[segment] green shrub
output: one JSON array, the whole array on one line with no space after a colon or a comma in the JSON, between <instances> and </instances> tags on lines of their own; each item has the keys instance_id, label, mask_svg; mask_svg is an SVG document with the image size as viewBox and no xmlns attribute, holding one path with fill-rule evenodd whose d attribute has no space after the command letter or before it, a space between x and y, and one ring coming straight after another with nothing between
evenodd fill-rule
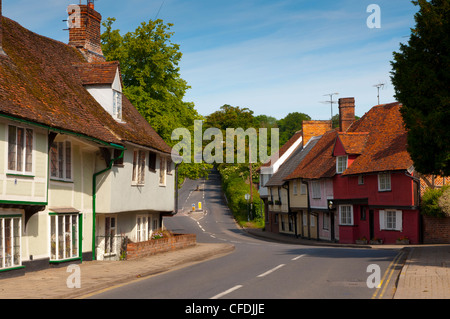
<instances>
[{"instance_id":1,"label":"green shrub","mask_svg":"<svg viewBox=\"0 0 450 319\"><path fill-rule=\"evenodd\" d=\"M447 217L448 215L444 212L445 204L448 204L447 196L449 186L445 186L442 188L435 188L437 189L428 188L424 193L422 197L421 205L421 210L422 214L427 216L434 217ZM446 194L442 201L441 199L442 205L439 204L441 198L445 191Z\"/></svg>"}]
</instances>

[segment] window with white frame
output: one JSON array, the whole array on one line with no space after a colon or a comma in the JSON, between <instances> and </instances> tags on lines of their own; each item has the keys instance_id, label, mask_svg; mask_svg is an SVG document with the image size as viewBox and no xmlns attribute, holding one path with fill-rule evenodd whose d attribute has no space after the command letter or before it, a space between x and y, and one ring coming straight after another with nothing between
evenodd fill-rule
<instances>
[{"instance_id":1,"label":"window with white frame","mask_svg":"<svg viewBox=\"0 0 450 319\"><path fill-rule=\"evenodd\" d=\"M297 181L293 181L293 195L297 195L298 192L297 187Z\"/></svg>"},{"instance_id":2,"label":"window with white frame","mask_svg":"<svg viewBox=\"0 0 450 319\"><path fill-rule=\"evenodd\" d=\"M321 192L320 181L315 181L311 182L311 195L313 199L320 199L321 197Z\"/></svg>"},{"instance_id":3,"label":"window with white frame","mask_svg":"<svg viewBox=\"0 0 450 319\"><path fill-rule=\"evenodd\" d=\"M353 225L353 206L351 205L340 205L339 208L339 215L340 225Z\"/></svg>"},{"instance_id":4,"label":"window with white frame","mask_svg":"<svg viewBox=\"0 0 450 319\"><path fill-rule=\"evenodd\" d=\"M380 230L394 230L401 231L402 229L402 211L392 210L381 210L379 211L380 221Z\"/></svg>"},{"instance_id":5,"label":"window with white frame","mask_svg":"<svg viewBox=\"0 0 450 319\"><path fill-rule=\"evenodd\" d=\"M0 216L0 269L7 268L16 267L21 266L21 216Z\"/></svg>"},{"instance_id":6,"label":"window with white frame","mask_svg":"<svg viewBox=\"0 0 450 319\"><path fill-rule=\"evenodd\" d=\"M53 142L50 148L50 175L52 179L65 180L72 181L72 146L70 141L64 141L62 142Z\"/></svg>"},{"instance_id":7,"label":"window with white frame","mask_svg":"<svg viewBox=\"0 0 450 319\"><path fill-rule=\"evenodd\" d=\"M301 182L300 183L300 194L302 195L306 195L307 193L307 185Z\"/></svg>"},{"instance_id":8,"label":"window with white frame","mask_svg":"<svg viewBox=\"0 0 450 319\"><path fill-rule=\"evenodd\" d=\"M61 260L79 257L79 214L53 214L50 216L51 244L51 260Z\"/></svg>"},{"instance_id":9,"label":"window with white frame","mask_svg":"<svg viewBox=\"0 0 450 319\"><path fill-rule=\"evenodd\" d=\"M171 159L169 157L167 160L166 167L167 171L167 175L172 175L172 163L173 163Z\"/></svg>"},{"instance_id":10,"label":"window with white frame","mask_svg":"<svg viewBox=\"0 0 450 319\"><path fill-rule=\"evenodd\" d=\"M348 161L348 156L337 156L336 161L336 171L338 174L342 173L347 169Z\"/></svg>"},{"instance_id":11,"label":"window with white frame","mask_svg":"<svg viewBox=\"0 0 450 319\"><path fill-rule=\"evenodd\" d=\"M150 214L148 217L148 237L151 238L152 234L159 229L159 215L155 214Z\"/></svg>"},{"instance_id":12,"label":"window with white frame","mask_svg":"<svg viewBox=\"0 0 450 319\"><path fill-rule=\"evenodd\" d=\"M8 171L21 174L32 173L33 169L33 130L28 128L19 127L10 125L8 127Z\"/></svg>"},{"instance_id":13,"label":"window with white frame","mask_svg":"<svg viewBox=\"0 0 450 319\"><path fill-rule=\"evenodd\" d=\"M363 185L364 183L364 175L358 175L358 185Z\"/></svg>"},{"instance_id":14,"label":"window with white frame","mask_svg":"<svg viewBox=\"0 0 450 319\"><path fill-rule=\"evenodd\" d=\"M166 176L167 172L166 167L166 158L162 156L160 156L160 170L159 183L161 186L165 186L166 184Z\"/></svg>"},{"instance_id":15,"label":"window with white frame","mask_svg":"<svg viewBox=\"0 0 450 319\"><path fill-rule=\"evenodd\" d=\"M390 191L391 189L391 175L388 173L380 173L382 174L378 174L378 185L379 191Z\"/></svg>"},{"instance_id":16,"label":"window with white frame","mask_svg":"<svg viewBox=\"0 0 450 319\"><path fill-rule=\"evenodd\" d=\"M119 245L117 245L116 230L116 217L114 216L106 216L105 219L105 254L112 254L117 253L117 249L115 248Z\"/></svg>"},{"instance_id":17,"label":"window with white frame","mask_svg":"<svg viewBox=\"0 0 450 319\"><path fill-rule=\"evenodd\" d=\"M135 150L133 156L133 163L132 180L132 184L135 185L143 185L145 182L145 168L146 152L141 150Z\"/></svg>"},{"instance_id":18,"label":"window with white frame","mask_svg":"<svg viewBox=\"0 0 450 319\"><path fill-rule=\"evenodd\" d=\"M137 229L136 234L136 241L139 242L147 241L148 239L148 216L140 215L138 215L137 218L136 225Z\"/></svg>"},{"instance_id":19,"label":"window with white frame","mask_svg":"<svg viewBox=\"0 0 450 319\"><path fill-rule=\"evenodd\" d=\"M117 119L121 120L122 118L122 93L118 91L114 90L113 91L113 116Z\"/></svg>"}]
</instances>

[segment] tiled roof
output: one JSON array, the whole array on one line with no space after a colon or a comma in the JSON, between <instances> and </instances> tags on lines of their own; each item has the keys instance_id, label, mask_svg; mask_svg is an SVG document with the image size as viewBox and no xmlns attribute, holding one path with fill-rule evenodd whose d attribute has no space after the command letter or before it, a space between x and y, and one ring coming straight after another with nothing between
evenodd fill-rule
<instances>
[{"instance_id":1,"label":"tiled roof","mask_svg":"<svg viewBox=\"0 0 450 319\"><path fill-rule=\"evenodd\" d=\"M367 138L363 152L355 160L351 165L344 173L345 175L408 169L413 165L413 163L407 150L407 133L400 111L401 103L391 103L382 105L375 106L360 119L354 122L347 132L354 133L368 132Z\"/></svg>"},{"instance_id":2,"label":"tiled roof","mask_svg":"<svg viewBox=\"0 0 450 319\"><path fill-rule=\"evenodd\" d=\"M355 155L356 154L361 154L363 151L366 143L368 139L369 133L367 132L339 132L338 137L342 144L344 148L346 153L349 154Z\"/></svg>"},{"instance_id":3,"label":"tiled roof","mask_svg":"<svg viewBox=\"0 0 450 319\"><path fill-rule=\"evenodd\" d=\"M299 178L309 179L330 178L334 176L336 172L336 160L333 154L333 150L338 132L336 129L327 132L318 140L313 148L309 152L298 167L284 179L287 180Z\"/></svg>"},{"instance_id":4,"label":"tiled roof","mask_svg":"<svg viewBox=\"0 0 450 319\"><path fill-rule=\"evenodd\" d=\"M265 185L265 187L277 186L281 186L285 183L284 178L290 174L303 160L318 141L321 137L312 137L309 142L304 148L300 145L298 146L286 161L282 164L278 170L269 180Z\"/></svg>"},{"instance_id":5,"label":"tiled roof","mask_svg":"<svg viewBox=\"0 0 450 319\"><path fill-rule=\"evenodd\" d=\"M81 78L83 85L102 84L112 84L115 78L117 70L119 67L119 62L115 61L111 62L94 62L90 63L86 62L82 63L74 63L73 65L77 70Z\"/></svg>"},{"instance_id":6,"label":"tiled roof","mask_svg":"<svg viewBox=\"0 0 450 319\"><path fill-rule=\"evenodd\" d=\"M110 143L116 143L121 144L126 141L156 149L163 152L170 153L171 149L143 118L132 104L124 97L122 110L124 123L119 123L109 115L84 88L82 79L74 65L86 62L81 54L74 48L61 42L38 35L22 27L17 23L7 18L3 18L3 47L9 58L0 57L0 114L4 114L45 125L52 128L65 130Z\"/></svg>"}]
</instances>

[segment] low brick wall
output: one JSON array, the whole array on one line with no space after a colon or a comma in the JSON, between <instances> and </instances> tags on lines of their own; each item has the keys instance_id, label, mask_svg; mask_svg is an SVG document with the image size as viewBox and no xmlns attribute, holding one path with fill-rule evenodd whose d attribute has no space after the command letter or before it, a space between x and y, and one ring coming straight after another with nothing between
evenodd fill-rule
<instances>
[{"instance_id":1,"label":"low brick wall","mask_svg":"<svg viewBox=\"0 0 450 319\"><path fill-rule=\"evenodd\" d=\"M450 217L442 218L423 216L423 238L424 244L450 244Z\"/></svg>"},{"instance_id":2,"label":"low brick wall","mask_svg":"<svg viewBox=\"0 0 450 319\"><path fill-rule=\"evenodd\" d=\"M189 247L196 245L196 234L173 234L173 236L165 238L156 239L143 242L135 243L127 243L127 260L130 260L149 256L164 252L172 251Z\"/></svg>"}]
</instances>

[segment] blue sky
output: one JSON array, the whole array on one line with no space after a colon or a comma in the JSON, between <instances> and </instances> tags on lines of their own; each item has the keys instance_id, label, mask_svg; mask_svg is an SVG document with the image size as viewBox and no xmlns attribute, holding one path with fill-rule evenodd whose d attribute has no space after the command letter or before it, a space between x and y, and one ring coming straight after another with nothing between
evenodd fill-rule
<instances>
[{"instance_id":1,"label":"blue sky","mask_svg":"<svg viewBox=\"0 0 450 319\"><path fill-rule=\"evenodd\" d=\"M356 97L356 115L361 116L377 103L377 90L374 85L380 83L386 84L380 92L380 103L395 102L393 88L390 79L392 52L398 50L401 42L406 43L414 22L414 15L418 9L408 0L347 0L339 1L317 0L229 0L225 1L187 0L97 0L94 5L104 18L116 17L115 27L123 33L134 30L140 23L157 17L174 24L172 42L179 44L183 57L180 65L182 78L192 87L186 94L185 101L194 102L196 108L200 114L207 115L217 110L224 104L250 108L256 115L265 114L280 119L292 112L306 113L316 120L325 120L331 117L330 104L322 103L330 98L324 94L339 92L333 99L344 97ZM65 23L67 6L80 0L3 0L3 14L36 33L67 43L68 35ZM381 28L369 28L366 22L371 13L366 11L369 4L377 4L381 11ZM333 114L337 113L336 103L333 107Z\"/></svg>"}]
</instances>

